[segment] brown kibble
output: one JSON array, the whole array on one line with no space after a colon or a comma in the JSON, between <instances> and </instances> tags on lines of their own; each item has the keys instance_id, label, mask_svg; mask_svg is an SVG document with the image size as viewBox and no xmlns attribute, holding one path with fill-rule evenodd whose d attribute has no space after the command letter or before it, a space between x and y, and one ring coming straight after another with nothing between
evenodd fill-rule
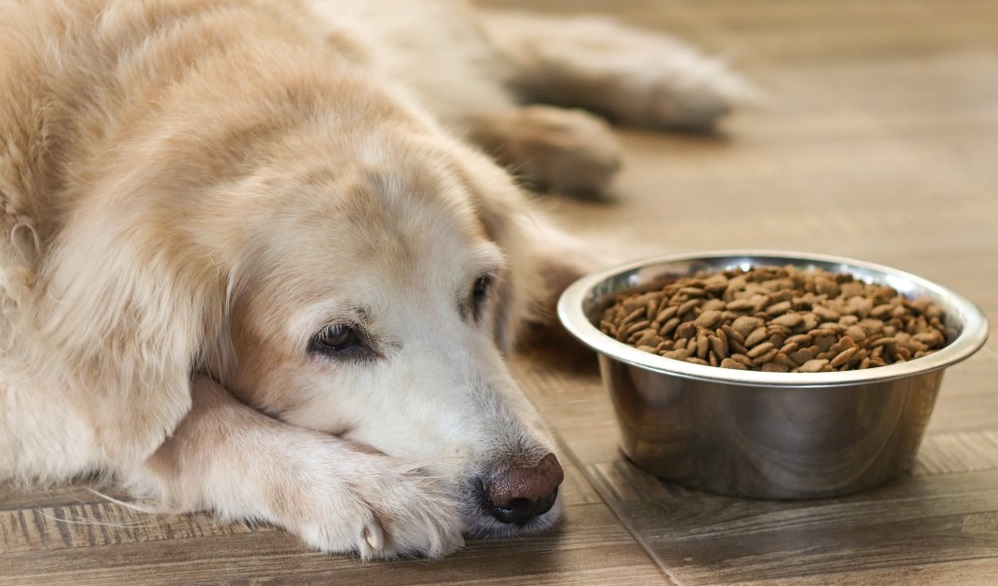
<instances>
[{"instance_id":1,"label":"brown kibble","mask_svg":"<svg viewBox=\"0 0 998 586\"><path fill-rule=\"evenodd\" d=\"M777 347L782 347L785 342L786 336L783 332L775 331L770 331L767 341Z\"/></svg>"},{"instance_id":2,"label":"brown kibble","mask_svg":"<svg viewBox=\"0 0 998 586\"><path fill-rule=\"evenodd\" d=\"M835 280L823 276L819 276L814 279L815 291L819 294L834 297L838 295L840 291L838 284Z\"/></svg>"},{"instance_id":3,"label":"brown kibble","mask_svg":"<svg viewBox=\"0 0 998 586\"><path fill-rule=\"evenodd\" d=\"M692 322L686 321L688 322L683 322L676 328L675 337L678 338L684 338L688 339L693 338L696 334L697 330L696 325Z\"/></svg>"},{"instance_id":4,"label":"brown kibble","mask_svg":"<svg viewBox=\"0 0 998 586\"><path fill-rule=\"evenodd\" d=\"M721 319L721 311L713 310L705 310L694 321L696 326L704 328L713 328L718 325Z\"/></svg>"},{"instance_id":5,"label":"brown kibble","mask_svg":"<svg viewBox=\"0 0 998 586\"><path fill-rule=\"evenodd\" d=\"M933 349L941 347L945 342L944 336L937 330L929 330L931 331L917 333L913 336L913 340L920 342L929 348L933 348Z\"/></svg>"},{"instance_id":6,"label":"brown kibble","mask_svg":"<svg viewBox=\"0 0 998 586\"><path fill-rule=\"evenodd\" d=\"M710 348L710 343L706 331L701 330L697 337L696 344L696 355L702 359L706 359Z\"/></svg>"},{"instance_id":7,"label":"brown kibble","mask_svg":"<svg viewBox=\"0 0 998 586\"><path fill-rule=\"evenodd\" d=\"M851 325L846 328L845 333L850 337L858 342L862 342L867 338L867 334L865 330L858 325Z\"/></svg>"},{"instance_id":8,"label":"brown kibble","mask_svg":"<svg viewBox=\"0 0 998 586\"><path fill-rule=\"evenodd\" d=\"M782 326L788 328L795 328L803 322L803 317L797 313L786 313L773 319L770 323Z\"/></svg>"},{"instance_id":9,"label":"brown kibble","mask_svg":"<svg viewBox=\"0 0 998 586\"><path fill-rule=\"evenodd\" d=\"M874 307L869 311L869 316L873 318L880 319L890 316L892 311L895 308L889 304L883 304Z\"/></svg>"},{"instance_id":10,"label":"brown kibble","mask_svg":"<svg viewBox=\"0 0 998 586\"><path fill-rule=\"evenodd\" d=\"M763 372L779 372L783 373L791 371L791 367L785 364L775 361L767 362L762 365L760 369Z\"/></svg>"},{"instance_id":11,"label":"brown kibble","mask_svg":"<svg viewBox=\"0 0 998 586\"><path fill-rule=\"evenodd\" d=\"M654 350L658 345L664 341L655 330L649 329L633 344L636 346L649 346Z\"/></svg>"},{"instance_id":12,"label":"brown kibble","mask_svg":"<svg viewBox=\"0 0 998 586\"><path fill-rule=\"evenodd\" d=\"M737 340L730 337L728 341L729 351L731 354L740 353L745 354L749 350L744 345Z\"/></svg>"},{"instance_id":13,"label":"brown kibble","mask_svg":"<svg viewBox=\"0 0 998 586\"><path fill-rule=\"evenodd\" d=\"M676 315L678 310L678 306L668 306L660 311L656 316L654 321L660 323L665 323L673 319Z\"/></svg>"},{"instance_id":14,"label":"brown kibble","mask_svg":"<svg viewBox=\"0 0 998 586\"><path fill-rule=\"evenodd\" d=\"M866 332L867 336L871 336L882 333L884 324L881 321L872 319L863 319L856 324L858 325Z\"/></svg>"},{"instance_id":15,"label":"brown kibble","mask_svg":"<svg viewBox=\"0 0 998 586\"><path fill-rule=\"evenodd\" d=\"M807 332L816 328L820 322L819 318L813 313L806 313L802 315L803 323L797 329Z\"/></svg>"},{"instance_id":16,"label":"brown kibble","mask_svg":"<svg viewBox=\"0 0 998 586\"><path fill-rule=\"evenodd\" d=\"M711 349L717 356L722 358L728 356L728 345L725 337L723 331L719 330L720 333L709 337L708 339L710 344Z\"/></svg>"},{"instance_id":17,"label":"brown kibble","mask_svg":"<svg viewBox=\"0 0 998 586\"><path fill-rule=\"evenodd\" d=\"M736 299L728 302L726 305L726 309L733 311L755 311L755 304L747 299Z\"/></svg>"},{"instance_id":18,"label":"brown kibble","mask_svg":"<svg viewBox=\"0 0 998 586\"><path fill-rule=\"evenodd\" d=\"M947 337L942 310L928 299L907 300L889 286L865 283L848 274L813 269L801 270L789 265L785 267L759 267L700 274L674 280L657 289L617 296L599 318L599 329L603 333L642 350L670 358L718 367L779 372L827 372L838 370L873 368L890 363L918 359L947 345Z\"/></svg>"},{"instance_id":19,"label":"brown kibble","mask_svg":"<svg viewBox=\"0 0 998 586\"><path fill-rule=\"evenodd\" d=\"M786 354L793 352L799 348L799 344L795 342L787 342L780 347L780 352Z\"/></svg>"},{"instance_id":20,"label":"brown kibble","mask_svg":"<svg viewBox=\"0 0 998 586\"><path fill-rule=\"evenodd\" d=\"M854 346L843 350L834 357L829 363L834 368L839 368L849 363L849 362L856 353L858 348Z\"/></svg>"},{"instance_id":21,"label":"brown kibble","mask_svg":"<svg viewBox=\"0 0 998 586\"><path fill-rule=\"evenodd\" d=\"M677 310L677 315L683 316L690 312L695 308L701 303L701 299L696 298L688 301L679 306Z\"/></svg>"},{"instance_id":22,"label":"brown kibble","mask_svg":"<svg viewBox=\"0 0 998 586\"><path fill-rule=\"evenodd\" d=\"M757 329L764 326L763 320L759 318L751 316L743 316L738 318L731 324L731 328L739 334L743 343L750 334Z\"/></svg>"},{"instance_id":23,"label":"brown kibble","mask_svg":"<svg viewBox=\"0 0 998 586\"><path fill-rule=\"evenodd\" d=\"M725 334L729 341L735 341L739 343L744 343L744 336L735 330L732 326L728 324L724 324L721 329Z\"/></svg>"},{"instance_id":24,"label":"brown kibble","mask_svg":"<svg viewBox=\"0 0 998 586\"><path fill-rule=\"evenodd\" d=\"M690 286L692 287L683 287L679 289L679 293L692 297L700 297L704 296L705 292L702 287Z\"/></svg>"},{"instance_id":25,"label":"brown kibble","mask_svg":"<svg viewBox=\"0 0 998 586\"><path fill-rule=\"evenodd\" d=\"M622 321L622 324L629 324L638 320L645 315L646 307L640 307L635 309L628 314L626 316Z\"/></svg>"},{"instance_id":26,"label":"brown kibble","mask_svg":"<svg viewBox=\"0 0 998 586\"><path fill-rule=\"evenodd\" d=\"M629 325L623 330L623 335L625 339L629 337L635 333L645 329L650 325L650 321L646 320L641 320L643 321L636 322Z\"/></svg>"},{"instance_id":27,"label":"brown kibble","mask_svg":"<svg viewBox=\"0 0 998 586\"><path fill-rule=\"evenodd\" d=\"M827 352L836 341L836 337L833 335L822 335L820 336L814 336L814 345L817 346L820 352Z\"/></svg>"},{"instance_id":28,"label":"brown kibble","mask_svg":"<svg viewBox=\"0 0 998 586\"><path fill-rule=\"evenodd\" d=\"M818 353L817 349L809 347L806 348L802 348L792 352L788 353L788 357L797 364L801 365L816 357Z\"/></svg>"},{"instance_id":29,"label":"brown kibble","mask_svg":"<svg viewBox=\"0 0 998 586\"><path fill-rule=\"evenodd\" d=\"M721 360L720 365L721 368L725 368L741 370L747 370L748 366L732 358L728 357Z\"/></svg>"},{"instance_id":30,"label":"brown kibble","mask_svg":"<svg viewBox=\"0 0 998 586\"><path fill-rule=\"evenodd\" d=\"M645 315L650 319L658 314L658 308L660 299L652 298L647 301Z\"/></svg>"},{"instance_id":31,"label":"brown kibble","mask_svg":"<svg viewBox=\"0 0 998 586\"><path fill-rule=\"evenodd\" d=\"M702 311L718 311L723 313L726 305L724 301L719 299L705 299L700 307Z\"/></svg>"},{"instance_id":32,"label":"brown kibble","mask_svg":"<svg viewBox=\"0 0 998 586\"><path fill-rule=\"evenodd\" d=\"M799 372L821 372L825 366L829 364L829 361L825 359L813 359L809 360L799 367Z\"/></svg>"},{"instance_id":33,"label":"brown kibble","mask_svg":"<svg viewBox=\"0 0 998 586\"><path fill-rule=\"evenodd\" d=\"M662 355L663 357L670 358L678 360L685 360L689 357L689 353L684 349L678 349L666 353Z\"/></svg>"},{"instance_id":34,"label":"brown kibble","mask_svg":"<svg viewBox=\"0 0 998 586\"><path fill-rule=\"evenodd\" d=\"M756 358L763 355L773 349L774 349L774 345L769 342L764 342L754 347L747 352L748 357L755 359Z\"/></svg>"},{"instance_id":35,"label":"brown kibble","mask_svg":"<svg viewBox=\"0 0 998 586\"><path fill-rule=\"evenodd\" d=\"M783 301L769 306L765 310L768 315L773 316L779 315L791 310L792 309L792 305L791 301Z\"/></svg>"},{"instance_id":36,"label":"brown kibble","mask_svg":"<svg viewBox=\"0 0 998 586\"><path fill-rule=\"evenodd\" d=\"M767 339L770 335L764 326L760 326L751 332L745 339L745 346L750 348L755 346Z\"/></svg>"},{"instance_id":37,"label":"brown kibble","mask_svg":"<svg viewBox=\"0 0 998 586\"><path fill-rule=\"evenodd\" d=\"M776 348L772 348L767 352L759 356L752 359L753 364L758 365L762 365L767 363L772 362L779 353L779 350Z\"/></svg>"},{"instance_id":38,"label":"brown kibble","mask_svg":"<svg viewBox=\"0 0 998 586\"><path fill-rule=\"evenodd\" d=\"M677 327L681 322L680 318L676 317L672 317L667 321L663 324L659 330L659 336L665 337L671 334Z\"/></svg>"}]
</instances>

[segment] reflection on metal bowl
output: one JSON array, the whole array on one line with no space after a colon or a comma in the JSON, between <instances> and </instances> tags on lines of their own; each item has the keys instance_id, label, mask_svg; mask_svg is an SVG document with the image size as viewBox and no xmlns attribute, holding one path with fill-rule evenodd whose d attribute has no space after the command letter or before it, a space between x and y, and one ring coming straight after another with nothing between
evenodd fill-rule
<instances>
[{"instance_id":1,"label":"reflection on metal bowl","mask_svg":"<svg viewBox=\"0 0 998 586\"><path fill-rule=\"evenodd\" d=\"M953 291L916 276L886 267L844 258L788 252L760 251L722 251L651 259L617 267L584 277L567 289L558 303L559 319L573 335L598 352L602 378L610 393L621 430L623 452L634 462L657 476L694 488L743 497L787 499L829 497L875 487L910 470L932 411L946 368L971 356L985 343L988 329L986 317L975 305ZM914 360L864 370L812 373L778 373L735 370L689 363L647 353L603 334L594 324L611 295L694 274L765 265L792 266L850 273L865 282L889 285L908 298L927 297L943 310L950 340L942 350Z\"/></svg>"}]
</instances>

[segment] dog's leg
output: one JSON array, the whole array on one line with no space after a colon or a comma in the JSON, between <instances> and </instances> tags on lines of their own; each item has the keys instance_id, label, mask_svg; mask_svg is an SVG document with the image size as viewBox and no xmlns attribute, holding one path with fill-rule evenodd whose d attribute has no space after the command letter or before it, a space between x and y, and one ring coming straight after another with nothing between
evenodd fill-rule
<instances>
[{"instance_id":1,"label":"dog's leg","mask_svg":"<svg viewBox=\"0 0 998 586\"><path fill-rule=\"evenodd\" d=\"M612 121L631 125L656 128L709 129L736 104L755 101L758 93L741 78L730 72L720 60L706 57L690 46L664 34L647 32L596 17L554 18L533 15L486 13L483 21L494 45L513 62L512 85L524 100L585 108L608 116Z\"/></svg>"},{"instance_id":2,"label":"dog's leg","mask_svg":"<svg viewBox=\"0 0 998 586\"><path fill-rule=\"evenodd\" d=\"M527 184L534 188L569 193L596 194L605 192L620 166L621 148L606 121L583 110L570 110L544 105L533 106L486 112L470 118L469 123L470 137Z\"/></svg>"},{"instance_id":3,"label":"dog's leg","mask_svg":"<svg viewBox=\"0 0 998 586\"><path fill-rule=\"evenodd\" d=\"M514 71L508 59L498 52L479 23L477 11L466 3L449 0L428 0L412 3L399 15L386 14L383 2L350 3L347 7L330 0L308 0L318 21L326 23L326 37L334 50L343 53L342 45L349 39L368 47L368 66L382 69L390 79L400 80L443 125L479 145L532 187L569 193L598 193L604 191L619 167L620 149L606 122L597 116L580 110L569 111L549 106L523 107L507 85ZM352 18L368 36L360 40L355 33L347 39L344 23Z\"/></svg>"},{"instance_id":4,"label":"dog's leg","mask_svg":"<svg viewBox=\"0 0 998 586\"><path fill-rule=\"evenodd\" d=\"M135 495L154 497L175 511L210 509L229 520L262 520L285 528L320 550L340 553L357 552L364 558L417 554L438 558L463 544L461 519L456 505L433 480L409 466L372 451L329 435L298 428L267 417L237 401L218 384L199 376L193 382L194 406L174 434L147 462L128 477Z\"/></svg>"}]
</instances>

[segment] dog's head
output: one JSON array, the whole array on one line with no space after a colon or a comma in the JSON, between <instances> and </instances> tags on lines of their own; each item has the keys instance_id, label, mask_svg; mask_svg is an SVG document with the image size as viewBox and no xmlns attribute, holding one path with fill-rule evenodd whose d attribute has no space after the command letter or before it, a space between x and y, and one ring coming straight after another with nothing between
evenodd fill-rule
<instances>
[{"instance_id":1,"label":"dog's head","mask_svg":"<svg viewBox=\"0 0 998 586\"><path fill-rule=\"evenodd\" d=\"M444 483L463 506L470 534L510 533L549 526L558 515L557 490L563 475L545 427L510 375L502 357L526 308L532 275L519 227L526 221L523 198L506 174L477 154L443 136L406 129L381 129L338 144L336 149L302 140L273 159L281 163L237 186L226 213L239 218L243 236L231 260L225 324L215 350L206 354L206 369L241 400L283 422L332 434L415 464Z\"/></svg>"},{"instance_id":2,"label":"dog's head","mask_svg":"<svg viewBox=\"0 0 998 586\"><path fill-rule=\"evenodd\" d=\"M523 197L507 175L485 158L452 139L400 96L378 91L363 77L333 79L321 70L283 85L233 72L233 80L207 80L196 103L179 103L185 115L154 119L131 129L133 140L92 159L94 198L81 200L55 246L44 315L47 346L64 354L57 360L39 352L38 362L72 365L62 379L101 392L91 398L96 427L107 462L140 462L174 428L190 404L190 375L199 371L212 376L247 404L286 423L319 431L414 464L435 477L464 505L468 534L497 534L549 526L558 515L557 488L563 477L550 435L507 371L502 355L527 307L532 273L520 228L527 222ZM226 95L210 96L232 86L242 98L219 108Z\"/></svg>"}]
</instances>

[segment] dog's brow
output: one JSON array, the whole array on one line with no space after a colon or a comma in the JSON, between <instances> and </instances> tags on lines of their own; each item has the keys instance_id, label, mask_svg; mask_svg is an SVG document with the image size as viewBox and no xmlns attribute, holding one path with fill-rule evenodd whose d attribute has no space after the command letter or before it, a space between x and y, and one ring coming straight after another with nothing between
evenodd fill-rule
<instances>
[{"instance_id":1,"label":"dog's brow","mask_svg":"<svg viewBox=\"0 0 998 586\"><path fill-rule=\"evenodd\" d=\"M497 273L503 271L506 267L506 256L495 242L490 242L479 247L472 254L471 264L478 270L478 274L486 272Z\"/></svg>"}]
</instances>

